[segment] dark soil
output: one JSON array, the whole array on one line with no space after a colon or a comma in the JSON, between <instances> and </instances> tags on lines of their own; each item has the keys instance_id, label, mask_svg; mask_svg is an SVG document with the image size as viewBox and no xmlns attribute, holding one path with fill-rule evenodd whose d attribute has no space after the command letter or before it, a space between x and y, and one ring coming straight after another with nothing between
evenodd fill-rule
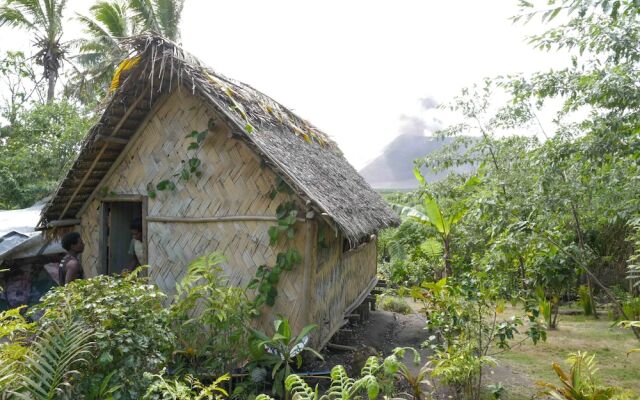
<instances>
[{"instance_id":1,"label":"dark soil","mask_svg":"<svg viewBox=\"0 0 640 400\"><path fill-rule=\"evenodd\" d=\"M308 371L327 371L337 364L343 365L350 376L358 376L362 366L369 356L376 355L383 357L389 356L396 347L413 347L419 350L422 343L428 335L426 330L424 317L417 314L404 315L381 310L371 311L369 320L362 322L353 322L346 326L332 338L331 343L355 347L357 351L346 351L324 348L321 353L324 358L323 362L318 360L308 362L305 366ZM427 350L420 350L422 357L427 355Z\"/></svg>"}]
</instances>

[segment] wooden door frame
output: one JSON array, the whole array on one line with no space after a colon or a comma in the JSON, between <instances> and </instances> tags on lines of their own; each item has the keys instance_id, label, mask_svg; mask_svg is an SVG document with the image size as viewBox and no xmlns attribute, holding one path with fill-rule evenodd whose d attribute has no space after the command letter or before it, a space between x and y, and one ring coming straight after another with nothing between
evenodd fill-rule
<instances>
[{"instance_id":1,"label":"wooden door frame","mask_svg":"<svg viewBox=\"0 0 640 400\"><path fill-rule=\"evenodd\" d=\"M99 241L99 274L107 274L108 270L108 254L106 251L108 237L105 230L107 226L105 222L107 218L105 203L122 202L134 202L141 203L142 234L143 244L143 252L146 265L149 261L148 254L148 228L147 224L148 208L148 196L140 195L116 194L112 194L107 196L98 196L97 199L100 203ZM146 269L141 275L146 275Z\"/></svg>"}]
</instances>

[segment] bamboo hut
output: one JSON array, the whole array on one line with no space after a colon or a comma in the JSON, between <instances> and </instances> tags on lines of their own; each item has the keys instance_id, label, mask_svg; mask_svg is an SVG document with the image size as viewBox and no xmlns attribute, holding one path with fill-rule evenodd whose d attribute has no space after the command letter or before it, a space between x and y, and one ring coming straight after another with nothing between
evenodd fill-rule
<instances>
[{"instance_id":1,"label":"bamboo hut","mask_svg":"<svg viewBox=\"0 0 640 400\"><path fill-rule=\"evenodd\" d=\"M132 55L120 65L99 122L91 128L73 165L42 212L38 228L44 230L63 227L79 230L86 245L81 261L87 277L121 270L129 240L128 223L138 215L143 221L144 262L150 265L149 279L170 294L192 259L216 250L222 252L227 260L223 268L232 285L246 285L254 276L259 265L274 265L277 253L294 247L303 258L296 268L281 275L275 304L265 312L265 322L276 314L286 315L296 330L309 323L319 324L313 342L322 346L342 324L345 314L361 303L376 282L376 233L381 229L398 224L398 218L345 159L334 142L317 129L269 97L247 85L217 74L172 42L157 36L140 36L126 40ZM270 246L268 229L277 223L278 206L288 201L296 205L295 235Z\"/></svg>"}]
</instances>

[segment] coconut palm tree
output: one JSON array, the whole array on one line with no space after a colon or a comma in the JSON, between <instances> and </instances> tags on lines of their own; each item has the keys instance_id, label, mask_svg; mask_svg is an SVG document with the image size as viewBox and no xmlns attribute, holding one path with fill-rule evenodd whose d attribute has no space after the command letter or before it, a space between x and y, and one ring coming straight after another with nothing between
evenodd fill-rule
<instances>
[{"instance_id":1,"label":"coconut palm tree","mask_svg":"<svg viewBox=\"0 0 640 400\"><path fill-rule=\"evenodd\" d=\"M133 15L126 2L120 1L99 1L90 8L90 16L78 15L78 19L83 25L87 37L80 39L75 43L79 46L79 54L74 58L82 68L73 75L67 87L67 91L85 101L92 97L97 98L101 97L113 75L115 67L126 57L127 51L120 45L120 39L137 34L138 25L133 19Z\"/></svg>"},{"instance_id":2,"label":"coconut palm tree","mask_svg":"<svg viewBox=\"0 0 640 400\"><path fill-rule=\"evenodd\" d=\"M55 94L55 87L66 50L66 45L61 42L62 32L62 14L66 4L66 0L0 0L0 26L7 26L26 29L34 34L37 51L35 59L38 64L43 66L43 75L48 80L47 103L52 102Z\"/></svg>"},{"instance_id":3,"label":"coconut palm tree","mask_svg":"<svg viewBox=\"0 0 640 400\"><path fill-rule=\"evenodd\" d=\"M83 69L76 74L71 84L77 93L88 93L91 86L99 91L103 91L107 88L115 69L121 60L127 56L127 52L121 45L119 39L147 31L154 32L175 41L179 39L179 21L185 0L101 0L90 8L90 16L79 15L78 18L84 26L87 37L79 41L79 54L76 58Z\"/></svg>"}]
</instances>

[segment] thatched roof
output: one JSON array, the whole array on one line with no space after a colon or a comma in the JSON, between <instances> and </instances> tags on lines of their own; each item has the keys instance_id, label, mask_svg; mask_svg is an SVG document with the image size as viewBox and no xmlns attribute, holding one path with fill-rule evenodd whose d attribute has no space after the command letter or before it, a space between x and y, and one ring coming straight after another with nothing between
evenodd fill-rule
<instances>
[{"instance_id":1,"label":"thatched roof","mask_svg":"<svg viewBox=\"0 0 640 400\"><path fill-rule=\"evenodd\" d=\"M51 222L76 218L83 205L96 189L110 167L161 95L175 89L187 90L205 101L224 118L231 128L235 137L244 141L282 178L317 210L330 218L352 244L360 243L379 230L399 223L398 218L381 198L346 160L337 147L326 135L272 99L247 85L227 78L205 67L195 58L173 43L160 37L148 35L127 39L126 43L131 47L133 60L137 60L137 64L127 71L121 73L120 83L106 104L100 121L91 129L74 164L43 211L39 227L52 226ZM106 146L100 140L115 133L115 138Z\"/></svg>"}]
</instances>

